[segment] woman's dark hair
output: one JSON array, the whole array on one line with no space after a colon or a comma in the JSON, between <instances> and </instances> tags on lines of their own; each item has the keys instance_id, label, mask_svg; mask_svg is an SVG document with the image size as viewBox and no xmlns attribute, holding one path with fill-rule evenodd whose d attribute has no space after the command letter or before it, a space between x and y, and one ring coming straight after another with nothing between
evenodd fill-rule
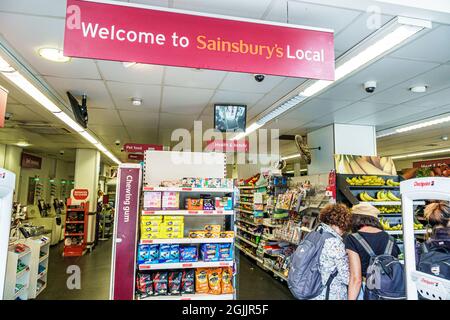
<instances>
[{"instance_id":1,"label":"woman's dark hair","mask_svg":"<svg viewBox=\"0 0 450 320\"><path fill-rule=\"evenodd\" d=\"M356 214L352 214L352 233L358 232L361 228L366 226L373 227L377 228L381 230L385 230L378 219L372 216Z\"/></svg>"},{"instance_id":2,"label":"woman's dark hair","mask_svg":"<svg viewBox=\"0 0 450 320\"><path fill-rule=\"evenodd\" d=\"M332 225L339 227L342 231L349 231L351 224L351 213L348 207L344 204L327 204L320 212L319 220L324 223L331 226Z\"/></svg>"},{"instance_id":3,"label":"woman's dark hair","mask_svg":"<svg viewBox=\"0 0 450 320\"><path fill-rule=\"evenodd\" d=\"M424 212L424 216L428 221L432 227L437 226L441 226L446 227L449 225L450 217L450 207L447 203L443 202L434 202L436 203L431 203L425 207Z\"/></svg>"}]
</instances>

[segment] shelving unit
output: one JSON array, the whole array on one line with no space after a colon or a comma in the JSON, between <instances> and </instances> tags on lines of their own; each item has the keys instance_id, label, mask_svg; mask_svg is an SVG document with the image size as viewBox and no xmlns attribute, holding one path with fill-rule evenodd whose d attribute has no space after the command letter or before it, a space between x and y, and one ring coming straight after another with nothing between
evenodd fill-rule
<instances>
[{"instance_id":1,"label":"shelving unit","mask_svg":"<svg viewBox=\"0 0 450 320\"><path fill-rule=\"evenodd\" d=\"M171 156L176 152L154 151L146 151L144 159L144 177L142 190L144 194L148 192L178 192L180 196L180 209L160 210L141 209L141 216L184 216L184 238L158 239L140 239L139 244L189 244L228 243L234 245L235 237L227 238L188 238L188 232L192 230L203 230L206 224L221 225L221 230L232 231L236 234L234 209L228 210L224 209L206 210L190 210L184 209L184 199L189 197L198 198L202 195L212 195L210 197L231 196L234 204L235 188L220 188L162 187L158 186L164 181L173 180L180 180L187 177L202 178L226 178L226 160L224 154L222 161L217 161L218 155L195 153L191 153L192 156L200 156L204 158L215 157L214 161L208 163L196 162L183 163L167 167L171 160ZM187 269L233 267L233 279L234 293L217 295L207 294L194 294L151 296L143 299L135 298L141 300L231 300L236 298L237 284L237 272L236 265L237 259L233 252L233 259L229 261L207 261L164 263L142 263L136 265L136 270L144 273L148 271L159 270L169 271ZM182 153L185 155L190 153Z\"/></svg>"},{"instance_id":2,"label":"shelving unit","mask_svg":"<svg viewBox=\"0 0 450 320\"><path fill-rule=\"evenodd\" d=\"M67 206L66 219L65 235L64 242L64 247L63 256L67 257L76 256L81 256L86 252L87 230L88 213L89 207L89 202L82 202L80 206ZM71 225L77 226L74 232L69 229ZM76 244L72 244L72 238L78 242ZM76 219L72 218L76 216Z\"/></svg>"},{"instance_id":3,"label":"shelving unit","mask_svg":"<svg viewBox=\"0 0 450 320\"><path fill-rule=\"evenodd\" d=\"M6 272L4 293L4 299L7 300L25 300L29 299L29 295L28 291L30 283L30 271L31 255L32 251L29 247L23 252L19 253L15 251L15 245L11 245L8 250L8 254ZM23 265L22 266L19 271L19 265Z\"/></svg>"},{"instance_id":4,"label":"shelving unit","mask_svg":"<svg viewBox=\"0 0 450 320\"><path fill-rule=\"evenodd\" d=\"M107 240L112 236L113 232L113 211L114 209L108 205L107 207L104 206L100 214L100 221L99 240Z\"/></svg>"},{"instance_id":5,"label":"shelving unit","mask_svg":"<svg viewBox=\"0 0 450 320\"><path fill-rule=\"evenodd\" d=\"M32 299L37 297L45 288L47 284L47 275L48 273L49 259L50 239L46 237L42 236L35 238L29 238L25 240L25 244L30 247L31 251L30 268L30 279L28 291L28 298Z\"/></svg>"}]
</instances>

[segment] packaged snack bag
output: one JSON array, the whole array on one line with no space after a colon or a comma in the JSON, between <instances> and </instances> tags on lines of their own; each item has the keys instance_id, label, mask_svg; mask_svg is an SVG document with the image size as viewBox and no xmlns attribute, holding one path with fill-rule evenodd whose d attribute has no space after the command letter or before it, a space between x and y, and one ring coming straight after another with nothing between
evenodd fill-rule
<instances>
[{"instance_id":1,"label":"packaged snack bag","mask_svg":"<svg viewBox=\"0 0 450 320\"><path fill-rule=\"evenodd\" d=\"M179 247L181 247L177 244L172 244L170 247L169 260L168 258L167 262L174 263L175 263L179 262L180 258L180 254Z\"/></svg>"},{"instance_id":2,"label":"packaged snack bag","mask_svg":"<svg viewBox=\"0 0 450 320\"><path fill-rule=\"evenodd\" d=\"M232 260L232 245L229 243L221 243L223 244L219 244L219 260L222 261L228 261Z\"/></svg>"},{"instance_id":3,"label":"packaged snack bag","mask_svg":"<svg viewBox=\"0 0 450 320\"><path fill-rule=\"evenodd\" d=\"M145 298L153 295L153 281L151 275L152 274L147 274L139 273L136 278L136 291L137 295L141 298Z\"/></svg>"},{"instance_id":4,"label":"packaged snack bag","mask_svg":"<svg viewBox=\"0 0 450 320\"><path fill-rule=\"evenodd\" d=\"M138 248L138 256L137 260L138 264L142 264L149 260L149 245L139 245Z\"/></svg>"},{"instance_id":5,"label":"packaged snack bag","mask_svg":"<svg viewBox=\"0 0 450 320\"><path fill-rule=\"evenodd\" d=\"M222 231L220 234L220 238L233 238L234 236L234 231Z\"/></svg>"},{"instance_id":6,"label":"packaged snack bag","mask_svg":"<svg viewBox=\"0 0 450 320\"><path fill-rule=\"evenodd\" d=\"M215 233L219 233L221 230L221 225L217 225L207 224L209 225L205 225L204 230L210 232Z\"/></svg>"},{"instance_id":7,"label":"packaged snack bag","mask_svg":"<svg viewBox=\"0 0 450 320\"><path fill-rule=\"evenodd\" d=\"M154 294L155 296L162 295L167 295L168 289L168 273L166 272L158 272L160 271L153 273L152 281L153 279Z\"/></svg>"},{"instance_id":8,"label":"packaged snack bag","mask_svg":"<svg viewBox=\"0 0 450 320\"><path fill-rule=\"evenodd\" d=\"M159 261L159 245L157 244L150 244L152 245L148 245L148 258L147 263L158 263Z\"/></svg>"},{"instance_id":9,"label":"packaged snack bag","mask_svg":"<svg viewBox=\"0 0 450 320\"><path fill-rule=\"evenodd\" d=\"M160 227L156 226L141 226L141 233L158 233L160 229Z\"/></svg>"},{"instance_id":10,"label":"packaged snack bag","mask_svg":"<svg viewBox=\"0 0 450 320\"><path fill-rule=\"evenodd\" d=\"M183 271L182 276L181 292L184 294L191 294L195 293L195 270L193 269L188 269Z\"/></svg>"},{"instance_id":11,"label":"packaged snack bag","mask_svg":"<svg viewBox=\"0 0 450 320\"><path fill-rule=\"evenodd\" d=\"M203 201L203 210L214 210L215 208L214 204L214 200L210 198L204 198Z\"/></svg>"},{"instance_id":12,"label":"packaged snack bag","mask_svg":"<svg viewBox=\"0 0 450 320\"><path fill-rule=\"evenodd\" d=\"M180 247L180 261L183 262L194 262L198 261L197 246L183 246L185 247Z\"/></svg>"},{"instance_id":13,"label":"packaged snack bag","mask_svg":"<svg viewBox=\"0 0 450 320\"><path fill-rule=\"evenodd\" d=\"M202 260L206 262L218 261L219 257L218 246L218 244L202 244L201 247L201 252Z\"/></svg>"},{"instance_id":14,"label":"packaged snack bag","mask_svg":"<svg viewBox=\"0 0 450 320\"><path fill-rule=\"evenodd\" d=\"M183 224L176 226L167 226L163 224L160 228L160 232L163 233L184 233L184 224Z\"/></svg>"},{"instance_id":15,"label":"packaged snack bag","mask_svg":"<svg viewBox=\"0 0 450 320\"><path fill-rule=\"evenodd\" d=\"M203 210L203 199L196 199L188 198L187 200L186 198L187 206L186 204L187 210Z\"/></svg>"},{"instance_id":16,"label":"packaged snack bag","mask_svg":"<svg viewBox=\"0 0 450 320\"><path fill-rule=\"evenodd\" d=\"M215 268L213 269L208 269L208 275L209 293L212 294L221 294L222 290L221 288L222 286L222 269L220 268Z\"/></svg>"},{"instance_id":17,"label":"packaged snack bag","mask_svg":"<svg viewBox=\"0 0 450 320\"><path fill-rule=\"evenodd\" d=\"M230 267L225 267L223 268L222 269L222 294L229 294L234 292L232 281L233 275L232 268Z\"/></svg>"},{"instance_id":18,"label":"packaged snack bag","mask_svg":"<svg viewBox=\"0 0 450 320\"><path fill-rule=\"evenodd\" d=\"M162 195L162 209L165 210L177 210L180 208L179 203L179 192L169 192L165 191Z\"/></svg>"},{"instance_id":19,"label":"packaged snack bag","mask_svg":"<svg viewBox=\"0 0 450 320\"><path fill-rule=\"evenodd\" d=\"M190 231L189 233L189 237L192 238L205 238L206 232L207 231L201 230L196 230L194 231Z\"/></svg>"},{"instance_id":20,"label":"packaged snack bag","mask_svg":"<svg viewBox=\"0 0 450 320\"><path fill-rule=\"evenodd\" d=\"M181 294L181 290L182 272L180 271L170 271L168 275L168 294L171 295L179 295Z\"/></svg>"},{"instance_id":21,"label":"packaged snack bag","mask_svg":"<svg viewBox=\"0 0 450 320\"><path fill-rule=\"evenodd\" d=\"M170 244L162 244L160 245L159 254L159 263L164 263L169 262L170 258L170 254L171 246Z\"/></svg>"},{"instance_id":22,"label":"packaged snack bag","mask_svg":"<svg viewBox=\"0 0 450 320\"><path fill-rule=\"evenodd\" d=\"M196 293L208 293L209 291L208 278L208 269L206 268L200 268L196 269L196 278L195 287Z\"/></svg>"},{"instance_id":23,"label":"packaged snack bag","mask_svg":"<svg viewBox=\"0 0 450 320\"><path fill-rule=\"evenodd\" d=\"M160 210L161 208L161 192L144 192L144 201L143 205L144 209L151 210Z\"/></svg>"},{"instance_id":24,"label":"packaged snack bag","mask_svg":"<svg viewBox=\"0 0 450 320\"><path fill-rule=\"evenodd\" d=\"M205 238L218 238L220 237L220 233L218 232L206 232L205 234Z\"/></svg>"}]
</instances>

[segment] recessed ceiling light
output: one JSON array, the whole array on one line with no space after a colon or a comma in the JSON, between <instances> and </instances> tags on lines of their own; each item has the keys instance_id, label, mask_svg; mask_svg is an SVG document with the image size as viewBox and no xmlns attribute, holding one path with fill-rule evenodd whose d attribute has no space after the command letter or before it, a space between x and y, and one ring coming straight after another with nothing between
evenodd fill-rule
<instances>
[{"instance_id":1,"label":"recessed ceiling light","mask_svg":"<svg viewBox=\"0 0 450 320\"><path fill-rule=\"evenodd\" d=\"M129 68L136 65L138 63L134 62L124 62L122 63L125 68Z\"/></svg>"},{"instance_id":2,"label":"recessed ceiling light","mask_svg":"<svg viewBox=\"0 0 450 320\"><path fill-rule=\"evenodd\" d=\"M39 49L39 55L44 58L51 61L64 63L69 61L72 59L69 57L67 57L63 55L63 51L59 49L55 48L43 48Z\"/></svg>"},{"instance_id":3,"label":"recessed ceiling light","mask_svg":"<svg viewBox=\"0 0 450 320\"><path fill-rule=\"evenodd\" d=\"M22 147L26 147L31 145L27 142L25 141L21 141L17 143L17 146Z\"/></svg>"},{"instance_id":4,"label":"recessed ceiling light","mask_svg":"<svg viewBox=\"0 0 450 320\"><path fill-rule=\"evenodd\" d=\"M416 93L425 93L427 90L427 86L415 86L410 88L410 91Z\"/></svg>"},{"instance_id":5,"label":"recessed ceiling light","mask_svg":"<svg viewBox=\"0 0 450 320\"><path fill-rule=\"evenodd\" d=\"M449 137L446 135L445 135L441 137L441 140L446 141L448 141Z\"/></svg>"},{"instance_id":6,"label":"recessed ceiling light","mask_svg":"<svg viewBox=\"0 0 450 320\"><path fill-rule=\"evenodd\" d=\"M142 99L140 98L132 98L131 101L132 101L132 105L135 106L141 106L142 104Z\"/></svg>"}]
</instances>

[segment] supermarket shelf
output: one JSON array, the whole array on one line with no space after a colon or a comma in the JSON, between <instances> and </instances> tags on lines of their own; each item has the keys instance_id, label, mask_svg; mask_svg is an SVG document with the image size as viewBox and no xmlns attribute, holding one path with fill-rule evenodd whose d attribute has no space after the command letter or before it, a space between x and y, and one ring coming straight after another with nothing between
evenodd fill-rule
<instances>
[{"instance_id":1,"label":"supermarket shelf","mask_svg":"<svg viewBox=\"0 0 450 320\"><path fill-rule=\"evenodd\" d=\"M259 246L255 243L242 237L238 235L236 235L236 238L247 243L248 244L256 248L257 247Z\"/></svg>"},{"instance_id":2,"label":"supermarket shelf","mask_svg":"<svg viewBox=\"0 0 450 320\"><path fill-rule=\"evenodd\" d=\"M189 244L210 243L232 243L234 240L234 238L174 238L172 239L142 239L140 240L140 244Z\"/></svg>"},{"instance_id":3,"label":"supermarket shelf","mask_svg":"<svg viewBox=\"0 0 450 320\"><path fill-rule=\"evenodd\" d=\"M369 201L367 202L363 202L370 204L374 206L399 206L401 205L401 201ZM414 205L425 205L425 201L414 201Z\"/></svg>"},{"instance_id":4,"label":"supermarket shelf","mask_svg":"<svg viewBox=\"0 0 450 320\"><path fill-rule=\"evenodd\" d=\"M246 197L253 198L254 196L254 194L246 194L240 193L239 196L242 197Z\"/></svg>"},{"instance_id":5,"label":"supermarket shelf","mask_svg":"<svg viewBox=\"0 0 450 320\"><path fill-rule=\"evenodd\" d=\"M38 279L42 278L47 272L47 269L45 269L45 270L38 274Z\"/></svg>"},{"instance_id":6,"label":"supermarket shelf","mask_svg":"<svg viewBox=\"0 0 450 320\"><path fill-rule=\"evenodd\" d=\"M16 274L16 278L20 278L21 277L25 274L30 270L29 266L28 266L21 271L17 273Z\"/></svg>"},{"instance_id":7,"label":"supermarket shelf","mask_svg":"<svg viewBox=\"0 0 450 320\"><path fill-rule=\"evenodd\" d=\"M45 255L40 258L39 259L39 263L43 262L45 260L49 257L49 254L47 254Z\"/></svg>"},{"instance_id":8,"label":"supermarket shelf","mask_svg":"<svg viewBox=\"0 0 450 320\"><path fill-rule=\"evenodd\" d=\"M169 263L149 264L139 264L139 270L155 270L174 269L197 268L205 268L224 267L233 266L234 261L225 261L209 262L200 261L196 262Z\"/></svg>"},{"instance_id":9,"label":"supermarket shelf","mask_svg":"<svg viewBox=\"0 0 450 320\"><path fill-rule=\"evenodd\" d=\"M238 186L239 189L245 189L243 190L247 189L251 189L249 190L254 189L255 189L255 186L251 186L247 185L248 186L243 185L242 186Z\"/></svg>"},{"instance_id":10,"label":"supermarket shelf","mask_svg":"<svg viewBox=\"0 0 450 320\"><path fill-rule=\"evenodd\" d=\"M84 236L84 233L66 233L65 236Z\"/></svg>"},{"instance_id":11,"label":"supermarket shelf","mask_svg":"<svg viewBox=\"0 0 450 320\"><path fill-rule=\"evenodd\" d=\"M261 236L261 234L259 233L257 233L247 230L244 228L237 225L236 224L236 228L242 231L255 236Z\"/></svg>"},{"instance_id":12,"label":"supermarket shelf","mask_svg":"<svg viewBox=\"0 0 450 320\"><path fill-rule=\"evenodd\" d=\"M18 297L25 293L25 291L29 290L28 289L28 285L27 285L23 287L14 294L14 300Z\"/></svg>"},{"instance_id":13,"label":"supermarket shelf","mask_svg":"<svg viewBox=\"0 0 450 320\"><path fill-rule=\"evenodd\" d=\"M66 224L84 224L84 221L66 221Z\"/></svg>"},{"instance_id":14,"label":"supermarket shelf","mask_svg":"<svg viewBox=\"0 0 450 320\"><path fill-rule=\"evenodd\" d=\"M287 277L283 274L282 273L271 268L268 269L271 271L277 276L286 281L287 281Z\"/></svg>"},{"instance_id":15,"label":"supermarket shelf","mask_svg":"<svg viewBox=\"0 0 450 320\"><path fill-rule=\"evenodd\" d=\"M47 287L47 283L45 283L36 293L36 297Z\"/></svg>"},{"instance_id":16,"label":"supermarket shelf","mask_svg":"<svg viewBox=\"0 0 450 320\"><path fill-rule=\"evenodd\" d=\"M237 211L249 214L253 214L254 212L255 211L245 210L247 209L236 208L236 210L239 210Z\"/></svg>"},{"instance_id":17,"label":"supermarket shelf","mask_svg":"<svg viewBox=\"0 0 450 320\"><path fill-rule=\"evenodd\" d=\"M208 294L183 294L185 295L168 296L170 295L164 296L151 296L147 298L139 299L140 300L156 301L157 300L233 300L235 295L231 294L222 294L218 295Z\"/></svg>"},{"instance_id":18,"label":"supermarket shelf","mask_svg":"<svg viewBox=\"0 0 450 320\"><path fill-rule=\"evenodd\" d=\"M182 192L195 192L216 193L230 193L234 192L234 188L203 188L181 187L149 187L143 186L143 191L161 191Z\"/></svg>"},{"instance_id":19,"label":"supermarket shelf","mask_svg":"<svg viewBox=\"0 0 450 320\"><path fill-rule=\"evenodd\" d=\"M144 210L140 213L143 215L181 215L185 216L194 215L232 215L234 214L234 210Z\"/></svg>"},{"instance_id":20,"label":"supermarket shelf","mask_svg":"<svg viewBox=\"0 0 450 320\"><path fill-rule=\"evenodd\" d=\"M26 250L25 251L21 253L17 253L18 255L18 259L22 258L27 255L31 253L31 250L28 249Z\"/></svg>"},{"instance_id":21,"label":"supermarket shelf","mask_svg":"<svg viewBox=\"0 0 450 320\"><path fill-rule=\"evenodd\" d=\"M272 257L278 258L279 256L279 254L272 254L266 251L264 251L264 254L268 255Z\"/></svg>"},{"instance_id":22,"label":"supermarket shelf","mask_svg":"<svg viewBox=\"0 0 450 320\"><path fill-rule=\"evenodd\" d=\"M386 230L387 233L391 235L399 235L403 234L403 230ZM421 230L414 230L414 234L419 235L423 235L427 233L427 230L425 229Z\"/></svg>"},{"instance_id":23,"label":"supermarket shelf","mask_svg":"<svg viewBox=\"0 0 450 320\"><path fill-rule=\"evenodd\" d=\"M254 205L254 203L241 201L238 201L239 204L250 205Z\"/></svg>"},{"instance_id":24,"label":"supermarket shelf","mask_svg":"<svg viewBox=\"0 0 450 320\"><path fill-rule=\"evenodd\" d=\"M263 263L263 260L262 259L257 257L251 253L244 249L244 248L237 244L235 244L235 247L238 248L241 252L258 262Z\"/></svg>"},{"instance_id":25,"label":"supermarket shelf","mask_svg":"<svg viewBox=\"0 0 450 320\"><path fill-rule=\"evenodd\" d=\"M278 241L277 239L272 236L273 237L270 237L264 234L261 235L261 236L264 240L271 241Z\"/></svg>"},{"instance_id":26,"label":"supermarket shelf","mask_svg":"<svg viewBox=\"0 0 450 320\"><path fill-rule=\"evenodd\" d=\"M351 189L377 189L375 190L384 189L400 189L400 186L396 186L378 185L349 185L348 187Z\"/></svg>"},{"instance_id":27,"label":"supermarket shelf","mask_svg":"<svg viewBox=\"0 0 450 320\"><path fill-rule=\"evenodd\" d=\"M236 219L236 221L242 222L250 225L257 226L262 225L251 221L250 221L242 219Z\"/></svg>"},{"instance_id":28,"label":"supermarket shelf","mask_svg":"<svg viewBox=\"0 0 450 320\"><path fill-rule=\"evenodd\" d=\"M277 225L275 225L267 223L263 223L264 226L272 228L278 228L283 226L281 224Z\"/></svg>"}]
</instances>

